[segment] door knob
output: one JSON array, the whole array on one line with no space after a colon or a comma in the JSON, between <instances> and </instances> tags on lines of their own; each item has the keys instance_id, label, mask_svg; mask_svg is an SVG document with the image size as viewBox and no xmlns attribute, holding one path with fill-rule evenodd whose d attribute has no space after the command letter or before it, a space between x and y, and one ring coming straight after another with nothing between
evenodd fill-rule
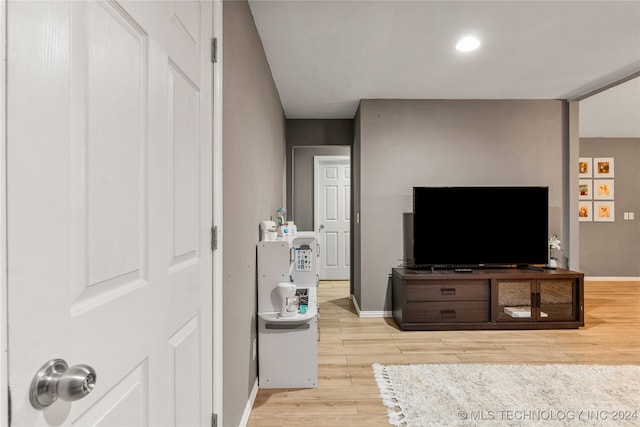
<instances>
[{"instance_id":1,"label":"door knob","mask_svg":"<svg viewBox=\"0 0 640 427\"><path fill-rule=\"evenodd\" d=\"M30 390L30 402L34 408L40 410L46 408L59 398L65 401L74 401L82 398L92 391L96 382L96 373L94 369L87 365L76 365L69 368L67 362L61 359L52 359L42 366L33 379Z\"/></svg>"},{"instance_id":2,"label":"door knob","mask_svg":"<svg viewBox=\"0 0 640 427\"><path fill-rule=\"evenodd\" d=\"M319 229L321 230L325 227L324 224L320 224Z\"/></svg>"}]
</instances>

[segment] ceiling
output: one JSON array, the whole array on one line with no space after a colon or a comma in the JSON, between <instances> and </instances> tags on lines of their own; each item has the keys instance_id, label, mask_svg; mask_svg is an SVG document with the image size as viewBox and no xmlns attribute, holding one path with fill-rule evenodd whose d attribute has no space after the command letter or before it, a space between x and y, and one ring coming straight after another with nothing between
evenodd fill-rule
<instances>
[{"instance_id":1,"label":"ceiling","mask_svg":"<svg viewBox=\"0 0 640 427\"><path fill-rule=\"evenodd\" d=\"M640 1L438 1L248 0L287 118L353 118L360 99L575 99L640 71ZM625 83L626 92L618 89L618 98L599 94L580 102L595 116L601 111L612 113L624 105L625 113L637 122L634 131L640 133L640 77ZM463 55L455 50L456 40L471 33L481 40L480 49ZM589 132L608 132L602 129L590 129Z\"/></svg>"}]
</instances>

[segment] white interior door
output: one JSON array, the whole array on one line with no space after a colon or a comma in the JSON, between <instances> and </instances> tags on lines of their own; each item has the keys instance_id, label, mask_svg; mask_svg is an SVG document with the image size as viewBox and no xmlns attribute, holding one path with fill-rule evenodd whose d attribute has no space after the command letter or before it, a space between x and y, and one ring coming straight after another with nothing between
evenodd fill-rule
<instances>
[{"instance_id":1,"label":"white interior door","mask_svg":"<svg viewBox=\"0 0 640 427\"><path fill-rule=\"evenodd\" d=\"M350 275L350 156L314 156L314 228L317 233L320 247L319 276L320 280L349 280Z\"/></svg>"},{"instance_id":2,"label":"white interior door","mask_svg":"<svg viewBox=\"0 0 640 427\"><path fill-rule=\"evenodd\" d=\"M8 3L7 125L8 343L13 425L188 426L209 425L212 411L212 256L209 247L212 201L212 87L209 51L212 22L211 3L194 1L13 1ZM42 365L54 358L64 359L69 365L86 364L96 370L97 378L93 392L74 402L59 400L39 411L30 404L31 380Z\"/></svg>"}]
</instances>

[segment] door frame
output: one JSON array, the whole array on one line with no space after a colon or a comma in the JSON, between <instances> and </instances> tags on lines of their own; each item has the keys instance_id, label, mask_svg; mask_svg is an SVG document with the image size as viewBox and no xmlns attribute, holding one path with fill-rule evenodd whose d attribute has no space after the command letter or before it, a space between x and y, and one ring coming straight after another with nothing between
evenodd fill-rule
<instances>
[{"instance_id":1,"label":"door frame","mask_svg":"<svg viewBox=\"0 0 640 427\"><path fill-rule=\"evenodd\" d=\"M7 224L6 211L7 192L6 187L6 108L7 104L6 89L6 61L7 1L0 0L0 55L1 59L0 72L0 116L0 314L0 424L9 426L8 417L8 402L9 398L8 385L8 370L7 349L8 331L7 270L7 241L6 228Z\"/></svg>"},{"instance_id":2,"label":"door frame","mask_svg":"<svg viewBox=\"0 0 640 427\"><path fill-rule=\"evenodd\" d=\"M314 155L314 180L313 184L314 188L313 201L314 204L313 209L314 216L313 225L314 230L317 234L318 242L320 241L319 218L320 199L319 190L319 172L321 163L327 161L345 161L349 166L351 161L351 155ZM349 266L349 275L351 272L351 266ZM351 243L351 236L350 238L349 246Z\"/></svg>"},{"instance_id":3,"label":"door frame","mask_svg":"<svg viewBox=\"0 0 640 427\"><path fill-rule=\"evenodd\" d=\"M213 270L212 279L212 327L213 335L212 340L213 362L212 373L213 397L212 408L213 414L217 414L218 420L217 425L224 425L223 408L223 305L222 297L223 271L223 210L222 151L223 95L222 91L223 85L222 65L223 49L223 5L222 0L212 0L213 26L213 37L217 39L217 62L213 62L213 150L213 162L212 169L213 181L212 185L213 191L212 225L217 228L217 247L213 252L212 266Z\"/></svg>"}]
</instances>

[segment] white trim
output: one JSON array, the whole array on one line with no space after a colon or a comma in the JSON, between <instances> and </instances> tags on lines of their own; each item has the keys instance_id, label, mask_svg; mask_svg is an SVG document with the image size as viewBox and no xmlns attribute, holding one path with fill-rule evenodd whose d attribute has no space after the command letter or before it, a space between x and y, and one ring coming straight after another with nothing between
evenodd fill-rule
<instances>
[{"instance_id":1,"label":"white trim","mask_svg":"<svg viewBox=\"0 0 640 427\"><path fill-rule=\"evenodd\" d=\"M218 425L224 425L223 400L223 303L223 260L222 256L224 236L223 229L223 209L222 205L223 195L222 131L223 83L222 77L223 45L223 5L222 0L213 0L213 33L217 40L217 62L213 64L213 199L213 225L218 227L218 245L217 250L213 252L213 352L213 411L217 416Z\"/></svg>"},{"instance_id":2,"label":"white trim","mask_svg":"<svg viewBox=\"0 0 640 427\"><path fill-rule=\"evenodd\" d=\"M364 318L389 318L393 317L392 311L388 311L384 310L386 311L362 311L359 313L359 317Z\"/></svg>"},{"instance_id":3,"label":"white trim","mask_svg":"<svg viewBox=\"0 0 640 427\"><path fill-rule=\"evenodd\" d=\"M389 318L393 317L393 312L388 310L382 311L361 311L357 300L352 293L349 297L352 301L358 317L365 318Z\"/></svg>"},{"instance_id":4,"label":"white trim","mask_svg":"<svg viewBox=\"0 0 640 427\"><path fill-rule=\"evenodd\" d=\"M246 427L248 423L251 413L252 408L255 402L259 388L258 383L257 377L255 381L250 395L241 419L238 427Z\"/></svg>"},{"instance_id":5,"label":"white trim","mask_svg":"<svg viewBox=\"0 0 640 427\"><path fill-rule=\"evenodd\" d=\"M590 277L586 277L585 276L584 281L640 281L640 277L602 277L592 276Z\"/></svg>"},{"instance_id":6,"label":"white trim","mask_svg":"<svg viewBox=\"0 0 640 427\"><path fill-rule=\"evenodd\" d=\"M355 309L357 314L359 318L360 317L360 313L361 311L357 300L353 294L352 295L351 293L349 298L352 300Z\"/></svg>"},{"instance_id":7,"label":"white trim","mask_svg":"<svg viewBox=\"0 0 640 427\"><path fill-rule=\"evenodd\" d=\"M0 317L0 425L8 425L8 388L9 384L8 373L8 303L7 264L7 238L6 231L7 227L6 206L7 199L6 186L6 150L7 146L6 135L7 104L6 69L7 63L6 58L7 4L6 0L0 0L0 56L1 60L0 69L0 195L0 313L3 313Z\"/></svg>"}]
</instances>

